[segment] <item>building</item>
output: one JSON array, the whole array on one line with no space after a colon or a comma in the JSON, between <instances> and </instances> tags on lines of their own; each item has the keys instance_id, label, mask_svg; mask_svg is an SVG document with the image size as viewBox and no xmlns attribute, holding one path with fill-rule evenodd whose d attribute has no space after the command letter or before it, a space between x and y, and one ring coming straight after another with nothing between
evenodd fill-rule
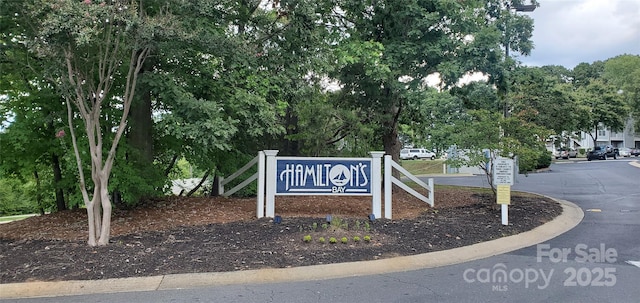
<instances>
[{"instance_id":1,"label":"building","mask_svg":"<svg viewBox=\"0 0 640 303\"><path fill-rule=\"evenodd\" d=\"M596 145L611 145L617 148L625 147L630 148L640 148L640 133L634 133L634 123L632 119L629 119L626 124L622 132L615 132L608 128L602 127L598 129ZM588 133L582 132L578 138L572 140L571 147L578 149L582 148L588 151L588 150L593 149L594 145L592 136Z\"/></svg>"}]
</instances>

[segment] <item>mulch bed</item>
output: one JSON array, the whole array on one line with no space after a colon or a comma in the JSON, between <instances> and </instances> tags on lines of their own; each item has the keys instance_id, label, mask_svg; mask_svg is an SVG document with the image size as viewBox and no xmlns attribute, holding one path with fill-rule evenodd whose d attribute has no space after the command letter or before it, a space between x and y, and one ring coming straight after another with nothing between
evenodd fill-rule
<instances>
[{"instance_id":1,"label":"mulch bed","mask_svg":"<svg viewBox=\"0 0 640 303\"><path fill-rule=\"evenodd\" d=\"M283 217L280 225L267 218L255 219L255 199L189 198L177 197L154 201L133 210L116 211L112 218L112 236L109 246L89 247L86 243L86 211L74 210L35 217L0 225L0 283L36 281L79 280L150 276L169 274L234 271L267 268L280 268L377 259L416 254L455 248L528 231L555 218L563 211L556 201L534 195L513 193L508 226L501 225L500 212L490 195L466 190L445 189L436 191L436 208L431 207L405 194L394 193L394 220L378 219L370 223L367 217L371 210L370 198L353 197L277 197L276 212ZM326 214L332 214L333 224L326 223ZM306 235L311 237L309 242L302 241ZM329 243L331 237L336 238L337 243ZM348 243L340 242L344 236Z\"/></svg>"}]
</instances>

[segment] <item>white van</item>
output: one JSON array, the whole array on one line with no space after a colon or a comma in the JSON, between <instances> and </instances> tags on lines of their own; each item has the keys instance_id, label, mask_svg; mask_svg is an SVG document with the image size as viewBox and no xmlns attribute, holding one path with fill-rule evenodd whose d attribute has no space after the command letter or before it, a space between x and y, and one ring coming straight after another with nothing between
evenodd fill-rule
<instances>
[{"instance_id":1,"label":"white van","mask_svg":"<svg viewBox=\"0 0 640 303\"><path fill-rule=\"evenodd\" d=\"M413 160L420 159L429 159L434 160L436 157L435 153L429 151L425 149L402 149L400 152L400 159L404 160L413 159Z\"/></svg>"}]
</instances>

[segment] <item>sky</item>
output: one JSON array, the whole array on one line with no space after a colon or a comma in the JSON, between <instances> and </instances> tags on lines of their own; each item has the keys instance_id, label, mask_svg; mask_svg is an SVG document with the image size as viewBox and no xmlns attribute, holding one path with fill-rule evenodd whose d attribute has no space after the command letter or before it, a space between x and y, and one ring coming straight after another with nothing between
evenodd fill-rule
<instances>
[{"instance_id":1,"label":"sky","mask_svg":"<svg viewBox=\"0 0 640 303\"><path fill-rule=\"evenodd\" d=\"M526 14L534 19L534 30L532 39L535 47L528 57L516 57L527 66L560 65L570 69L583 62L592 63L598 60L602 61L623 54L640 55L640 0L539 0L540 6L532 13L516 12L520 14Z\"/></svg>"}]
</instances>

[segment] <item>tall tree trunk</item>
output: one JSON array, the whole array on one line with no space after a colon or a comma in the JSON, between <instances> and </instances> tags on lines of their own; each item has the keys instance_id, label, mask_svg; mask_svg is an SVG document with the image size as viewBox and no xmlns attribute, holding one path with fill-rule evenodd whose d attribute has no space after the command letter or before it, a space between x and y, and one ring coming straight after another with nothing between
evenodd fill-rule
<instances>
[{"instance_id":1,"label":"tall tree trunk","mask_svg":"<svg viewBox=\"0 0 640 303\"><path fill-rule=\"evenodd\" d=\"M62 174L60 166L59 156L55 152L52 156L52 166L54 177L54 182L56 201L56 206L58 211L62 211L67 209L66 203L64 197L64 191L62 187Z\"/></svg>"},{"instance_id":2,"label":"tall tree trunk","mask_svg":"<svg viewBox=\"0 0 640 303\"><path fill-rule=\"evenodd\" d=\"M288 107L287 110L285 120L286 118L286 124L285 128L286 130L286 134L283 138L283 151L280 153L283 155L296 156L300 156L299 139L293 140L287 138L291 138L291 135L294 135L298 133L298 118L291 107Z\"/></svg>"},{"instance_id":3,"label":"tall tree trunk","mask_svg":"<svg viewBox=\"0 0 640 303\"><path fill-rule=\"evenodd\" d=\"M136 155L129 159L138 165L136 167L149 167L153 162L154 157L153 138L152 101L152 97L150 89L148 85L140 85L136 97L132 102L128 122L130 126L128 133L128 141L131 147L136 151ZM142 73L146 72L152 68L151 63L145 62Z\"/></svg>"},{"instance_id":4,"label":"tall tree trunk","mask_svg":"<svg viewBox=\"0 0 640 303\"><path fill-rule=\"evenodd\" d=\"M396 105L392 105L389 109L387 114L388 118L383 124L384 128L383 141L384 148L387 155L391 155L393 161L399 162L399 157L402 146L398 136L398 126L399 116L401 111L401 107ZM391 174L396 178L400 177L400 173L394 170Z\"/></svg>"}]
</instances>

